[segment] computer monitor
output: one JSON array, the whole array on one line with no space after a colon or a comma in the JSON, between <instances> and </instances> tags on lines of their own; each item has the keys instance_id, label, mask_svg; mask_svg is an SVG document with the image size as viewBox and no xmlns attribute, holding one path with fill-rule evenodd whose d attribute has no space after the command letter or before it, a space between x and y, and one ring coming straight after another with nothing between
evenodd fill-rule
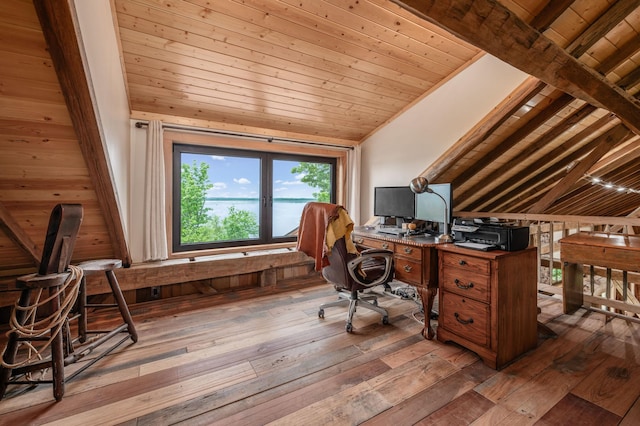
<instances>
[{"instance_id":1,"label":"computer monitor","mask_svg":"<svg viewBox=\"0 0 640 426\"><path fill-rule=\"evenodd\" d=\"M433 222L441 224L439 229L443 229L444 219L444 205L443 200L435 194L427 192L416 195L416 208L415 219ZM430 183L428 186L430 190L442 196L447 204L447 223L451 224L453 220L453 192L451 183L433 184Z\"/></svg>"},{"instance_id":2,"label":"computer monitor","mask_svg":"<svg viewBox=\"0 0 640 426\"><path fill-rule=\"evenodd\" d=\"M374 215L384 218L394 218L403 220L407 219L412 220L415 215L415 195L409 186L395 186L391 187L374 187Z\"/></svg>"}]
</instances>

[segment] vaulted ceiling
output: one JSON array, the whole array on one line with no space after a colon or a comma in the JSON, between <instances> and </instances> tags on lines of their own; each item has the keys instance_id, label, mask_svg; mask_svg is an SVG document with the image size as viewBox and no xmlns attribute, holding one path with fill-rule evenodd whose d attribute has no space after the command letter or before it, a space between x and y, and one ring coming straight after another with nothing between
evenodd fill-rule
<instances>
[{"instance_id":1,"label":"vaulted ceiling","mask_svg":"<svg viewBox=\"0 0 640 426\"><path fill-rule=\"evenodd\" d=\"M487 52L536 77L524 85L425 173L432 181L453 182L456 210L470 210L595 215L630 215L640 206L640 169L639 160L640 107L635 97L640 79L640 1L576 0L433 1L415 0L315 0L245 0L191 1L115 0L118 24L132 110L202 119L223 123L273 129L358 143L472 62L482 52ZM589 175L627 190L613 191L586 179Z\"/></svg>"},{"instance_id":2,"label":"vaulted ceiling","mask_svg":"<svg viewBox=\"0 0 640 426\"><path fill-rule=\"evenodd\" d=\"M117 19L132 110L181 116L237 125L245 125L358 142L437 85L466 66L480 51L439 28L385 0L363 1L326 0L318 1L192 1L116 0Z\"/></svg>"},{"instance_id":3,"label":"vaulted ceiling","mask_svg":"<svg viewBox=\"0 0 640 426\"><path fill-rule=\"evenodd\" d=\"M476 60L486 51L532 76L434 163L425 165L425 175L434 182L453 182L456 210L624 216L637 215L640 204L640 107L637 99L640 79L640 1L636 0L429 0L112 0L132 118L160 118L177 123L201 123L225 129L263 130L340 145L356 145ZM91 93L83 73L67 0L4 0L0 8L0 152L0 271L31 267L52 206L59 202L81 202L85 207L85 220L75 249L83 258L128 257L117 206L100 146L100 133L91 114ZM614 186L613 190L587 179L590 175Z\"/></svg>"}]
</instances>

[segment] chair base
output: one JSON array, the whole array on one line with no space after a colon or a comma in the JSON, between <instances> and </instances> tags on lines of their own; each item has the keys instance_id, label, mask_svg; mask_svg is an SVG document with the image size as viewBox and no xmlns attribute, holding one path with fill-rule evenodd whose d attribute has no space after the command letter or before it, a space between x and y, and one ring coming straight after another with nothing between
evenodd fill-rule
<instances>
[{"instance_id":1,"label":"chair base","mask_svg":"<svg viewBox=\"0 0 640 426\"><path fill-rule=\"evenodd\" d=\"M14 367L20 342L31 343L46 339L19 337L15 331L10 334L2 359L7 365L0 365L0 400L4 398L8 385L37 385L43 383L53 383L53 395L56 401L60 401L64 395L66 383L107 355L129 339L135 343L138 339L136 328L113 269L122 267L122 262L117 259L105 259L85 262L78 265L83 272L74 308L69 313L60 329L52 329L48 332L52 340L50 353L41 359ZM22 291L18 303L18 307L26 307L30 304L31 292L41 287L47 287L50 295L56 293L65 280L69 273L41 276L34 274L17 278ZM104 273L111 288L115 303L109 304L101 304L87 303L87 287L86 276L96 273ZM117 307L122 318L122 323L108 330L93 330L88 328L88 317L91 310L106 307ZM98 347L110 342L110 346L70 374L65 374L65 367L82 359ZM43 370L51 367L51 379L31 379L29 373ZM57 312L60 308L60 297L58 293L49 303L51 312ZM23 311L19 310L15 315L22 326L26 319ZM72 335L71 321L77 322L77 335Z\"/></svg>"},{"instance_id":2,"label":"chair base","mask_svg":"<svg viewBox=\"0 0 640 426\"><path fill-rule=\"evenodd\" d=\"M338 300L320 305L318 312L319 318L324 318L324 309L329 307L342 306L348 306L347 318L345 328L348 333L353 331L352 319L358 306L367 309L377 312L382 316L382 324L389 324L388 313L386 310L378 306L377 301L377 296L371 295L358 295L358 291L356 290L349 292L343 290L338 292Z\"/></svg>"}]
</instances>

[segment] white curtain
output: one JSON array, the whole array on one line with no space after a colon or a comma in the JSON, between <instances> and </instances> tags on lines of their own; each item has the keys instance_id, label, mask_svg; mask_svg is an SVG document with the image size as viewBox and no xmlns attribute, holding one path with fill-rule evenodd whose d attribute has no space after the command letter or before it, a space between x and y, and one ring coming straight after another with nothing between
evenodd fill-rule
<instances>
[{"instance_id":1,"label":"white curtain","mask_svg":"<svg viewBox=\"0 0 640 426\"><path fill-rule=\"evenodd\" d=\"M148 123L146 146L144 203L143 234L143 261L154 261L167 259L168 255L166 228L165 183L165 171L163 151L163 133L161 121L153 120Z\"/></svg>"},{"instance_id":2,"label":"white curtain","mask_svg":"<svg viewBox=\"0 0 640 426\"><path fill-rule=\"evenodd\" d=\"M361 224L360 211L360 181L361 159L361 146L357 145L347 153L346 188L346 207L351 217L357 226Z\"/></svg>"}]
</instances>

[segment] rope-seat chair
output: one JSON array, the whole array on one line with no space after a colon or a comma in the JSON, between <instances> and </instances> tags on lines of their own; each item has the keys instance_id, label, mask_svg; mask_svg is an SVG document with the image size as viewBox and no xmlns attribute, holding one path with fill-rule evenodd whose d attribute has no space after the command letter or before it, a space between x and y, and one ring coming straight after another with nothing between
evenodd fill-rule
<instances>
[{"instance_id":1,"label":"rope-seat chair","mask_svg":"<svg viewBox=\"0 0 640 426\"><path fill-rule=\"evenodd\" d=\"M94 260L75 265L69 265L83 214L81 204L58 204L52 209L38 272L16 278L16 285L21 295L12 308L6 345L0 363L0 400L4 397L8 385L52 383L54 399L59 402L64 394L64 384L106 355L130 337L134 343L138 338L132 318L113 271L122 266L122 261L115 259ZM86 276L98 272L105 272L116 303L112 304L87 304ZM90 308L117 306L124 322L111 330L89 330L87 315ZM76 362L119 333L127 333L124 337L65 378L65 366ZM71 321L77 321L77 327L72 329ZM78 331L76 336L72 337L72 330Z\"/></svg>"}]
</instances>

